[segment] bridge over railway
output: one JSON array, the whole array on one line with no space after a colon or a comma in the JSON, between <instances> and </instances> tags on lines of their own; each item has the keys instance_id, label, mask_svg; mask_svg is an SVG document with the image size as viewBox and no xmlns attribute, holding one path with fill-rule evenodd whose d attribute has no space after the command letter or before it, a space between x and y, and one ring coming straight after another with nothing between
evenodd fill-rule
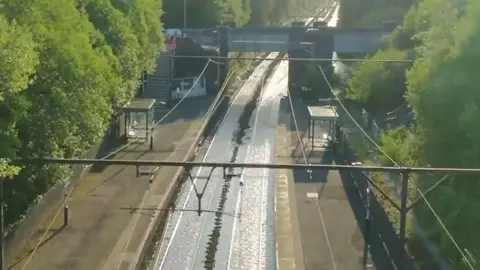
<instances>
[{"instance_id":1,"label":"bridge over railway","mask_svg":"<svg viewBox=\"0 0 480 270\"><path fill-rule=\"evenodd\" d=\"M298 58L310 58L317 65L321 65L329 80L333 74L330 61L314 61L314 59L331 59L334 52L340 54L372 53L376 51L382 47L381 37L394 29L396 25L386 23L381 27L374 29L336 28L323 26L317 27L306 27L302 21L289 27L242 27L236 28L234 24L230 26L226 25L208 29L192 28L181 30L185 35L201 45L218 46L221 59L220 79L223 81L229 68L228 61L229 53L250 52L283 52L288 53L291 59ZM293 88L300 83L307 67L305 61L289 61L289 87ZM329 91L320 91L327 86L317 83L315 87L320 88L319 93L329 93ZM176 58L183 56L176 54Z\"/></svg>"}]
</instances>

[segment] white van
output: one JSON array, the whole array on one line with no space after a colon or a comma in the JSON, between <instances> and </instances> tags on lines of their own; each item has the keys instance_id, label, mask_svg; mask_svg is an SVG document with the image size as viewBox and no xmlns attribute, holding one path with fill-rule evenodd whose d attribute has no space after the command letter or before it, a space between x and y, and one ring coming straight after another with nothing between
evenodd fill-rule
<instances>
[{"instance_id":1,"label":"white van","mask_svg":"<svg viewBox=\"0 0 480 270\"><path fill-rule=\"evenodd\" d=\"M163 29L162 32L166 38L172 37L173 36L178 37L182 37L182 31L179 29Z\"/></svg>"}]
</instances>

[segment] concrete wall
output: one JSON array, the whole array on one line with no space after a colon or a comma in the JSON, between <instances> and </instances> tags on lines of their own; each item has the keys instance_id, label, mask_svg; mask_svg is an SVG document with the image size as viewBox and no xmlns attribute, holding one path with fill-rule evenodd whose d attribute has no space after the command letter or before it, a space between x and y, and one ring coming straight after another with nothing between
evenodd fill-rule
<instances>
[{"instance_id":1,"label":"concrete wall","mask_svg":"<svg viewBox=\"0 0 480 270\"><path fill-rule=\"evenodd\" d=\"M334 36L334 51L338 53L355 53L362 52L366 53L370 52L374 52L381 48L381 37L388 32L369 32L355 33L336 33Z\"/></svg>"},{"instance_id":2,"label":"concrete wall","mask_svg":"<svg viewBox=\"0 0 480 270\"><path fill-rule=\"evenodd\" d=\"M163 77L168 78L170 75L170 70L173 70L173 66L174 62L175 61L171 60L170 53L166 52L165 53L161 53L157 58L157 66L163 68L157 68L153 76ZM171 67L169 66L172 65Z\"/></svg>"},{"instance_id":3,"label":"concrete wall","mask_svg":"<svg viewBox=\"0 0 480 270\"><path fill-rule=\"evenodd\" d=\"M289 34L276 34L246 33L238 33L236 34L231 34L229 37L229 41L230 51L235 52L264 52L279 51L284 52L288 51L289 47Z\"/></svg>"}]
</instances>

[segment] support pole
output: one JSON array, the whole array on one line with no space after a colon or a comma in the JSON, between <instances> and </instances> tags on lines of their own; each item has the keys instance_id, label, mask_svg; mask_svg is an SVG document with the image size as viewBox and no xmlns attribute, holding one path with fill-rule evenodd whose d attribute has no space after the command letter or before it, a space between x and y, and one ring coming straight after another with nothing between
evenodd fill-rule
<instances>
[{"instance_id":1,"label":"support pole","mask_svg":"<svg viewBox=\"0 0 480 270\"><path fill-rule=\"evenodd\" d=\"M167 107L169 107L171 103L172 97L172 87L173 71L174 71L172 67L173 67L173 62L174 60L172 56L170 54L169 59L169 74L167 95L168 99L165 103L167 104Z\"/></svg>"},{"instance_id":2,"label":"support pole","mask_svg":"<svg viewBox=\"0 0 480 270\"><path fill-rule=\"evenodd\" d=\"M146 121L145 124L145 130L146 134L145 132L146 135L145 140L148 141L149 135L149 120L150 122L149 116L147 111L145 114Z\"/></svg>"},{"instance_id":3,"label":"support pole","mask_svg":"<svg viewBox=\"0 0 480 270\"><path fill-rule=\"evenodd\" d=\"M187 0L184 0L183 3L184 4L183 7L184 15L183 13L184 19L183 17L184 21L184 29L188 28L187 27Z\"/></svg>"},{"instance_id":4,"label":"support pole","mask_svg":"<svg viewBox=\"0 0 480 270\"><path fill-rule=\"evenodd\" d=\"M68 183L67 183L64 188L64 222L64 227L68 226L69 220L69 213L68 198Z\"/></svg>"},{"instance_id":5,"label":"support pole","mask_svg":"<svg viewBox=\"0 0 480 270\"><path fill-rule=\"evenodd\" d=\"M364 240L363 261L363 270L367 270L369 251L370 253L370 238L371 222L370 224L371 218L371 211L370 213L371 204L370 199L371 201L371 192L370 187L367 187L366 192L366 210L365 225L364 223L365 229Z\"/></svg>"},{"instance_id":6,"label":"support pole","mask_svg":"<svg viewBox=\"0 0 480 270\"><path fill-rule=\"evenodd\" d=\"M217 95L220 92L222 85L220 82L220 62L218 62L217 65Z\"/></svg>"},{"instance_id":7,"label":"support pole","mask_svg":"<svg viewBox=\"0 0 480 270\"><path fill-rule=\"evenodd\" d=\"M202 210L202 200L201 202L203 195L204 194L197 193L197 199L198 207L197 212L198 216L201 216Z\"/></svg>"},{"instance_id":8,"label":"support pole","mask_svg":"<svg viewBox=\"0 0 480 270\"><path fill-rule=\"evenodd\" d=\"M398 266L398 270L405 270L405 256L406 256L405 252L406 234L406 225L408 209L407 205L408 199L408 191L409 177L410 175L408 170L402 171L402 182L401 197L400 218L399 245L398 260L399 264Z\"/></svg>"},{"instance_id":9,"label":"support pole","mask_svg":"<svg viewBox=\"0 0 480 270\"><path fill-rule=\"evenodd\" d=\"M0 270L4 270L5 269L4 250L4 240L5 236L4 227L4 190L3 192L5 178L0 178L0 254Z\"/></svg>"},{"instance_id":10,"label":"support pole","mask_svg":"<svg viewBox=\"0 0 480 270\"><path fill-rule=\"evenodd\" d=\"M222 57L221 61L218 61L222 64L220 75L220 85L222 85L226 78L229 68L229 31L230 31L228 26L222 26L217 28L218 34L219 45L219 49L220 57Z\"/></svg>"}]
</instances>

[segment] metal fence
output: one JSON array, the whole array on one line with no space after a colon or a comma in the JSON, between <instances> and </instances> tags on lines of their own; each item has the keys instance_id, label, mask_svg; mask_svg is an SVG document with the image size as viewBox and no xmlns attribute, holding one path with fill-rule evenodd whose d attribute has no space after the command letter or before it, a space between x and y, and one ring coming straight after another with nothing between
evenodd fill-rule
<instances>
[{"instance_id":1,"label":"metal fence","mask_svg":"<svg viewBox=\"0 0 480 270\"><path fill-rule=\"evenodd\" d=\"M376 196L372 196L370 209L373 221L372 226L372 233L369 240L372 246L372 259L377 267L377 269L395 269L392 263L396 266L400 265L400 259L397 255L399 249L404 248L401 243L398 235L389 219L387 214ZM339 163L347 166L359 161L356 155L348 141L348 136L340 126L337 126L337 138L339 143L337 147L338 159ZM370 186L368 177L365 173L358 171L351 171L346 179L357 188L357 191L362 198L367 198L366 189ZM404 259L405 269L417 269L412 259L408 255ZM353 209L357 216L364 217L366 208L362 206Z\"/></svg>"},{"instance_id":2,"label":"metal fence","mask_svg":"<svg viewBox=\"0 0 480 270\"><path fill-rule=\"evenodd\" d=\"M386 119L379 125L376 120L370 114L364 110L361 111L361 123L364 129L374 140L378 140L381 133L401 126L412 127L413 124L412 113L406 106L402 105L387 115ZM448 264L440 255L438 249L432 241L428 237L426 232L420 225L417 219L413 213L409 213L412 223L412 227L415 233L419 238L424 247L433 258L439 269L444 270L449 270L450 266ZM387 173L385 178L393 188L396 198L400 198L401 186L401 179L400 175L393 173Z\"/></svg>"}]
</instances>

